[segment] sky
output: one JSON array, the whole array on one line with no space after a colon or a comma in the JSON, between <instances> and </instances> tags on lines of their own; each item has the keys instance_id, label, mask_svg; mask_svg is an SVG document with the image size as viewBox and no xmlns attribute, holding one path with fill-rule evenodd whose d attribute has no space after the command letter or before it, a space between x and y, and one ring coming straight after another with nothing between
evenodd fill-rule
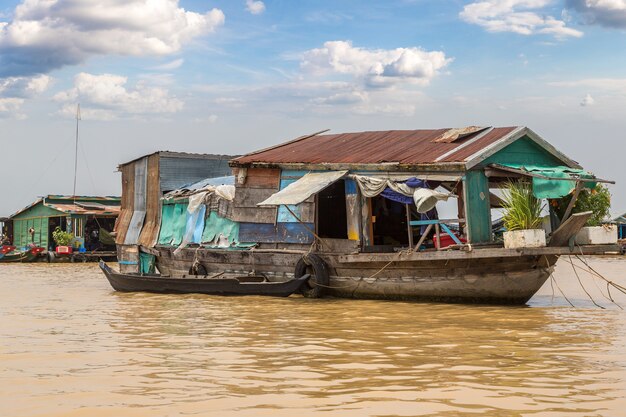
<instances>
[{"instance_id":1,"label":"sky","mask_svg":"<svg viewBox=\"0 0 626 417\"><path fill-rule=\"evenodd\" d=\"M4 175L0 185L0 216L11 214L42 195L73 193L76 108L80 104L77 195L120 195L121 187L116 165L158 150L230 154L240 154L329 128L334 133L373 130L442 128L468 126L527 126L597 176L618 181L612 188L614 214L626 212L626 145L626 0L314 0L0 0L0 166Z\"/></svg>"}]
</instances>

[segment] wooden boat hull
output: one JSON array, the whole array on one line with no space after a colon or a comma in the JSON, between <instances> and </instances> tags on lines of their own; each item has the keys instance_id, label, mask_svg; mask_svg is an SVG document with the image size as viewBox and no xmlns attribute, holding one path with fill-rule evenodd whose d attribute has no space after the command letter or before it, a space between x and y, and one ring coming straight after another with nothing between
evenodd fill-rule
<instances>
[{"instance_id":1,"label":"wooden boat hull","mask_svg":"<svg viewBox=\"0 0 626 417\"><path fill-rule=\"evenodd\" d=\"M392 254L380 256L357 255L372 260L364 261L355 261L339 254L319 254L327 264L329 272L329 284L325 294L343 298L383 299L501 304L524 304L537 292L549 277L557 260L558 255L524 255L501 257L447 259L443 256L438 259L398 259ZM163 274L179 275L186 274L196 258L210 273L226 269L242 273L251 271L268 276L272 280L285 280L293 277L294 267L303 254L293 253L273 253L249 251L224 251L208 249L186 249L176 254L168 248L159 248L160 255L157 259L157 266Z\"/></svg>"},{"instance_id":2,"label":"wooden boat hull","mask_svg":"<svg viewBox=\"0 0 626 417\"><path fill-rule=\"evenodd\" d=\"M6 254L0 257L0 263L18 263L33 262L37 257L39 253L34 253L30 250L26 251L19 251Z\"/></svg>"},{"instance_id":3,"label":"wooden boat hull","mask_svg":"<svg viewBox=\"0 0 626 417\"><path fill-rule=\"evenodd\" d=\"M157 276L115 273L105 262L101 261L99 265L111 285L116 291L129 292L171 293L180 294L194 293L216 295L256 295L286 297L298 291L303 284L308 280L310 276L304 276L284 282L241 282L237 279L207 278L176 278Z\"/></svg>"}]
</instances>

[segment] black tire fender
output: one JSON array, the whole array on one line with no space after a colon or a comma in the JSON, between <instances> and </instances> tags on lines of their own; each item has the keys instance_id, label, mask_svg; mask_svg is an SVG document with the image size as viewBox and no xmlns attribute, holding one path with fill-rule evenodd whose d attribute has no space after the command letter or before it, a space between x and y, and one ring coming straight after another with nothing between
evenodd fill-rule
<instances>
[{"instance_id":1,"label":"black tire fender","mask_svg":"<svg viewBox=\"0 0 626 417\"><path fill-rule=\"evenodd\" d=\"M301 287L300 292L304 297L311 298L319 298L323 296L329 284L329 276L328 267L325 261L319 256L315 254L308 254L299 259L295 267L294 276L298 278L306 274L310 274L311 276Z\"/></svg>"}]
</instances>

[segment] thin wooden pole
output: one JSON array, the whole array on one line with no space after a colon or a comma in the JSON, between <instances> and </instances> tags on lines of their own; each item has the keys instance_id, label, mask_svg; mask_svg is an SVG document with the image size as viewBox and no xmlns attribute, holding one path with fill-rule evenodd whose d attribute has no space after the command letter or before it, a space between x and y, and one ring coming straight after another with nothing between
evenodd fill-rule
<instances>
[{"instance_id":1,"label":"thin wooden pole","mask_svg":"<svg viewBox=\"0 0 626 417\"><path fill-rule=\"evenodd\" d=\"M413 233L411 223L410 225L411 219L410 208L409 204L405 204L406 212L407 229L408 233L408 239L409 247L412 248L413 246Z\"/></svg>"},{"instance_id":2,"label":"thin wooden pole","mask_svg":"<svg viewBox=\"0 0 626 417\"><path fill-rule=\"evenodd\" d=\"M433 224L429 224L420 238L414 249L415 252L417 252L422 244L425 240L430 231L432 230Z\"/></svg>"},{"instance_id":3,"label":"thin wooden pole","mask_svg":"<svg viewBox=\"0 0 626 417\"><path fill-rule=\"evenodd\" d=\"M581 191L583 187L582 182L577 182L572 198L561 220L561 225L568 218L574 206Z\"/></svg>"}]
</instances>

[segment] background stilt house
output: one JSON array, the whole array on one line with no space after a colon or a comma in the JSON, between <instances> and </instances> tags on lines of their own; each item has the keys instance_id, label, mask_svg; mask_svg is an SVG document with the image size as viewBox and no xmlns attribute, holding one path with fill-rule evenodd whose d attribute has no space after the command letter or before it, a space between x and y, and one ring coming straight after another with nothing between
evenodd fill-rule
<instances>
[{"instance_id":1,"label":"background stilt house","mask_svg":"<svg viewBox=\"0 0 626 417\"><path fill-rule=\"evenodd\" d=\"M233 209L233 219L240 222L239 237L240 242L256 242L262 247L307 246L314 242L315 235L342 247L374 252L391 250L420 238L421 228L411 229L408 223L420 217L410 206L385 196L386 191L366 198L357 176L389 180L396 184L412 178L426 181L430 187L448 191L457 199L458 214L454 220L468 241L474 244L491 242L493 238L491 209L498 206L499 199L493 192L507 181L525 176L524 166L532 166L539 169L579 172L580 166L526 127L470 128L454 129L369 132L307 136L231 160L237 188ZM279 197L277 205L260 205L271 196L306 178L312 193L303 195L300 204L283 205ZM306 173L329 172L345 172L319 190Z\"/></svg>"},{"instance_id":2,"label":"background stilt house","mask_svg":"<svg viewBox=\"0 0 626 417\"><path fill-rule=\"evenodd\" d=\"M233 156L225 155L199 154L159 151L122 164L118 168L122 175L122 194L121 213L115 231L121 272L139 272L140 247L148 251L157 244L161 224L162 206L161 198L166 193L188 184L197 182L210 177L220 177L232 173L227 161Z\"/></svg>"},{"instance_id":3,"label":"background stilt house","mask_svg":"<svg viewBox=\"0 0 626 417\"><path fill-rule=\"evenodd\" d=\"M51 251L55 250L55 245L52 234L56 227L72 233L76 238L75 242L80 246L90 246L89 233L94 230L98 230L98 236L101 229L111 233L120 210L120 197L101 197L49 195L43 197L9 217L7 226L13 245L20 248L32 244L45 248ZM93 244L94 249L98 246Z\"/></svg>"}]
</instances>

